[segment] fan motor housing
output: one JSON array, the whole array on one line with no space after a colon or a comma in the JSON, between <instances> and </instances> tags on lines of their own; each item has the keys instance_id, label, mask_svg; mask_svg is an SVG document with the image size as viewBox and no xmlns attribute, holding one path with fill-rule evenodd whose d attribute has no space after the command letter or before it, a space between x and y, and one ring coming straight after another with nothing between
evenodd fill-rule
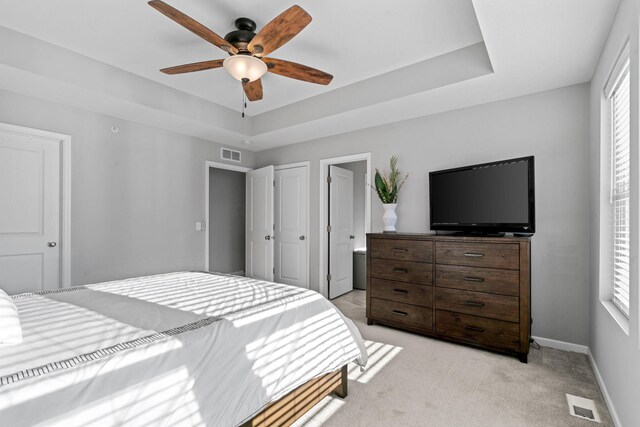
<instances>
[{"instance_id":1,"label":"fan motor housing","mask_svg":"<svg viewBox=\"0 0 640 427\"><path fill-rule=\"evenodd\" d=\"M228 33L224 38L228 42L234 46L240 51L247 51L246 47L255 36L256 23L252 20L246 17L236 18L235 25L237 29Z\"/></svg>"}]
</instances>

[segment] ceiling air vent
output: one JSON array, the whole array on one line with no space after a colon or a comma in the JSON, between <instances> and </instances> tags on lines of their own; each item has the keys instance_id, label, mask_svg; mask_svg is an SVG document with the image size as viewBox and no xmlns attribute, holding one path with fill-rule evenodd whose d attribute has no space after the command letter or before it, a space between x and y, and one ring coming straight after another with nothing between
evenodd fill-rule
<instances>
[{"instance_id":1,"label":"ceiling air vent","mask_svg":"<svg viewBox=\"0 0 640 427\"><path fill-rule=\"evenodd\" d=\"M221 157L222 159L236 162L240 163L241 161L241 152L239 151L233 150L226 148L221 148Z\"/></svg>"}]
</instances>

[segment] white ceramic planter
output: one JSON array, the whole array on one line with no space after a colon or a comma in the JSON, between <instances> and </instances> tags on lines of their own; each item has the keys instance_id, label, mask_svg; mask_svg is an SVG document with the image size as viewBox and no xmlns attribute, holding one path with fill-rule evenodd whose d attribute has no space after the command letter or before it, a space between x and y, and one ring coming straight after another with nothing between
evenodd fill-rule
<instances>
[{"instance_id":1,"label":"white ceramic planter","mask_svg":"<svg viewBox=\"0 0 640 427\"><path fill-rule=\"evenodd\" d=\"M396 232L395 225L397 221L397 216L395 211L398 204L383 204L384 212L382 219L384 225L383 232Z\"/></svg>"}]
</instances>

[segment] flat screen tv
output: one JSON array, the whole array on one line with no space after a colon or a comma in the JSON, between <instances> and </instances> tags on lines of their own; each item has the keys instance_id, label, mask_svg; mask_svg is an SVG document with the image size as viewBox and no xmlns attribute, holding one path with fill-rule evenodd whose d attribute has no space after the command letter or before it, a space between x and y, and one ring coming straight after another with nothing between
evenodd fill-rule
<instances>
[{"instance_id":1,"label":"flat screen tv","mask_svg":"<svg viewBox=\"0 0 640 427\"><path fill-rule=\"evenodd\" d=\"M472 234L501 234L505 232L532 234L535 230L535 205L534 156L526 157L431 172L429 174L430 208L430 226L433 231L456 231Z\"/></svg>"}]
</instances>

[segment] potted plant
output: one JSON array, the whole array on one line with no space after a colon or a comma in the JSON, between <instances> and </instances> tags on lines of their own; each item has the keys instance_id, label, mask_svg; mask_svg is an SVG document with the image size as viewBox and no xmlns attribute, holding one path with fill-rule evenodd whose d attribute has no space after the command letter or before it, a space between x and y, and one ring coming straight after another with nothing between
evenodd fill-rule
<instances>
[{"instance_id":1,"label":"potted plant","mask_svg":"<svg viewBox=\"0 0 640 427\"><path fill-rule=\"evenodd\" d=\"M383 215L384 232L396 232L395 225L397 220L397 216L395 210L397 206L398 194L408 177L408 173L403 176L397 166L397 157L393 155L390 159L390 171L388 175L384 172L380 173L376 167L374 182L376 191L382 203L385 211Z\"/></svg>"}]
</instances>

